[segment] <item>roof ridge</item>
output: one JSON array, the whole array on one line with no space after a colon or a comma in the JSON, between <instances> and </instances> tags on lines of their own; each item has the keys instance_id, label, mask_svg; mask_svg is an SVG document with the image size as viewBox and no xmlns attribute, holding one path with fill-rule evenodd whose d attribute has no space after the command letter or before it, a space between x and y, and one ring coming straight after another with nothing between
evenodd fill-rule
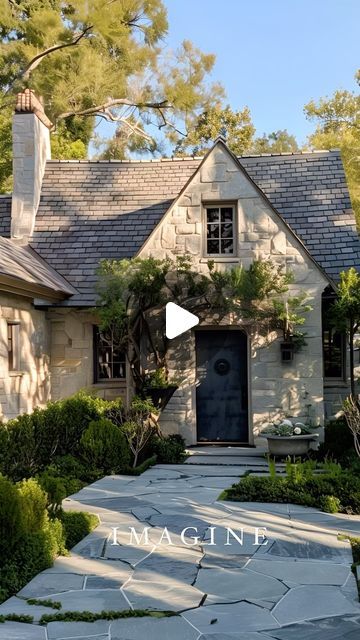
<instances>
[{"instance_id":1,"label":"roof ridge","mask_svg":"<svg viewBox=\"0 0 360 640\"><path fill-rule=\"evenodd\" d=\"M205 156L189 156L179 157L174 156L169 157L142 159L107 160L83 159L51 159L47 160L47 164L51 163L64 164L103 164L107 165L112 164L147 164L166 163L192 161L201 161ZM254 154L249 153L237 156L239 159L244 158L274 157L281 156L300 156L318 154L340 153L340 149L336 148L331 149L320 149L289 152L266 153ZM6 194L0 194L0 198L3 195L8 195Z\"/></svg>"}]
</instances>

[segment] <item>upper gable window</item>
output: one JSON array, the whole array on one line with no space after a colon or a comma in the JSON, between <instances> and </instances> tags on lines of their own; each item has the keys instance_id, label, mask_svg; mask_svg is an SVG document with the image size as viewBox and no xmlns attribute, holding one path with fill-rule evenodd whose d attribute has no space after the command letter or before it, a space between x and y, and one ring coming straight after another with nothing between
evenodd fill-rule
<instances>
[{"instance_id":1,"label":"upper gable window","mask_svg":"<svg viewBox=\"0 0 360 640\"><path fill-rule=\"evenodd\" d=\"M206 227L206 256L225 256L234 255L235 251L235 205L208 205L205 207Z\"/></svg>"}]
</instances>

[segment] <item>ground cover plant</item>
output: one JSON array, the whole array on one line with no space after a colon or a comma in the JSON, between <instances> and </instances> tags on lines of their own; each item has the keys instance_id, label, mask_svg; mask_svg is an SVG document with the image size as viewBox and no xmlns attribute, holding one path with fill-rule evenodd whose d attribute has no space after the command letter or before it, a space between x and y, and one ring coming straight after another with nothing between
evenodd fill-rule
<instances>
[{"instance_id":1,"label":"ground cover plant","mask_svg":"<svg viewBox=\"0 0 360 640\"><path fill-rule=\"evenodd\" d=\"M331 461L319 462L315 460L301 461L293 461L289 458L286 464L285 474L278 474L274 460L269 462L269 477L257 477L248 475L221 494L220 499L235 501L254 502L293 503L318 508L329 513L342 512L352 514L360 514L360 477L352 472L351 468L344 468L338 463Z\"/></svg>"}]
</instances>

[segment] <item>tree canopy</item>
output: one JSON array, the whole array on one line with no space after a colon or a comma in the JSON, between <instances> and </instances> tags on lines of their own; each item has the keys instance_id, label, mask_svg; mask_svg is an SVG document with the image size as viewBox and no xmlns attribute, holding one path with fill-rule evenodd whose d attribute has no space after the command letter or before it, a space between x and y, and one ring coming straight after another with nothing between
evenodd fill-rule
<instances>
[{"instance_id":1,"label":"tree canopy","mask_svg":"<svg viewBox=\"0 0 360 640\"><path fill-rule=\"evenodd\" d=\"M337 90L330 98L322 98L317 101L311 100L305 107L305 114L308 119L317 123L316 131L309 137L309 142L314 149L325 149L340 148L353 206L358 225L360 225L360 97L359 93L342 90ZM360 71L355 77L360 85Z\"/></svg>"},{"instance_id":2,"label":"tree canopy","mask_svg":"<svg viewBox=\"0 0 360 640\"><path fill-rule=\"evenodd\" d=\"M192 118L218 102L223 96L222 86L208 81L216 56L203 53L188 41L184 41L177 52L168 52L163 41L168 27L166 10L162 0L28 0L0 0L0 100L1 116L0 127L6 141L10 135L11 119L15 94L29 86L43 99L46 113L56 126L52 137L53 155L59 158L86 157L88 144L94 129L95 119L101 118L113 123L120 131L106 150L111 157L124 154L128 145L153 152L158 146L157 133L172 140L186 130ZM10 171L9 159L5 156L0 175L3 182L8 178Z\"/></svg>"},{"instance_id":3,"label":"tree canopy","mask_svg":"<svg viewBox=\"0 0 360 640\"><path fill-rule=\"evenodd\" d=\"M251 152L255 154L268 153L275 153L296 152L300 150L295 137L288 133L286 129L273 132L268 135L264 134L260 137L254 140L251 150Z\"/></svg>"}]
</instances>

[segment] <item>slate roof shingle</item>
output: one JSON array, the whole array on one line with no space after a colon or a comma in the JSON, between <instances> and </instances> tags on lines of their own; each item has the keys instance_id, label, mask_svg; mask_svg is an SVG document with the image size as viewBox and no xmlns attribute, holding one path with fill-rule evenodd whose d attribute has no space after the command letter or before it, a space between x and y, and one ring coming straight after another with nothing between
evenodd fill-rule
<instances>
[{"instance_id":1,"label":"slate roof shingle","mask_svg":"<svg viewBox=\"0 0 360 640\"><path fill-rule=\"evenodd\" d=\"M201 160L189 158L151 161L110 162L106 161L49 161L46 168L34 234L31 244L44 259L79 291L65 304L86 306L95 304L94 285L96 278L95 271L100 259L130 257L137 252L199 165ZM240 162L286 222L299 237L314 258L330 277L336 278L341 270L353 265L360 269L360 243L356 229L341 159L339 151L240 157Z\"/></svg>"},{"instance_id":2,"label":"slate roof shingle","mask_svg":"<svg viewBox=\"0 0 360 640\"><path fill-rule=\"evenodd\" d=\"M0 277L4 276L17 286L31 289L31 285L36 285L41 287L41 291L50 296L54 295L60 299L76 294L76 290L58 273L51 267L39 256L35 252L32 248L20 246L16 244L11 240L4 237L0 237Z\"/></svg>"}]
</instances>

